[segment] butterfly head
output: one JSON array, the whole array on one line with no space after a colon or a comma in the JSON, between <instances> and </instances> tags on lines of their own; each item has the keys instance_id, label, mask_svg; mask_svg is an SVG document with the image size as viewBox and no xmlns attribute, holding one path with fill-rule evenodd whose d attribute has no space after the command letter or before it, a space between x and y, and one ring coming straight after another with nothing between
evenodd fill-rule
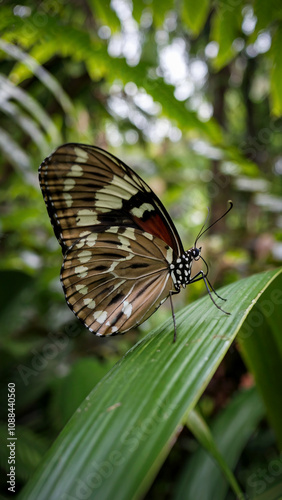
<instances>
[{"instance_id":1,"label":"butterfly head","mask_svg":"<svg viewBox=\"0 0 282 500\"><path fill-rule=\"evenodd\" d=\"M182 286L184 289L187 285L200 279L207 278L209 270L207 263L201 255L202 247L198 247L197 243L204 233L220 220L232 209L233 204L230 200L230 205L228 210L224 214L206 228L206 221L200 230L197 236L193 247L188 250L171 263L170 268L170 272L174 285L177 294ZM192 277L191 275L193 262L201 259L202 260L206 268L205 272L201 271Z\"/></svg>"},{"instance_id":2,"label":"butterfly head","mask_svg":"<svg viewBox=\"0 0 282 500\"><path fill-rule=\"evenodd\" d=\"M195 245L190 251L191 252L191 256L193 260L198 261L201 257L201 253L202 247L197 248Z\"/></svg>"}]
</instances>

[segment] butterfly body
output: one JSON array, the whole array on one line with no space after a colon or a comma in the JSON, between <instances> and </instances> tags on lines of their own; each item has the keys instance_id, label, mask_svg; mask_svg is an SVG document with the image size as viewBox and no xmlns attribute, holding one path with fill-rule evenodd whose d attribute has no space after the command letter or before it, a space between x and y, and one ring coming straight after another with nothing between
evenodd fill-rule
<instances>
[{"instance_id":1,"label":"butterfly body","mask_svg":"<svg viewBox=\"0 0 282 500\"><path fill-rule=\"evenodd\" d=\"M109 153L97 147L74 143L61 146L41 164L39 171L39 180L49 215L57 238L62 247L64 259L61 272L61 280L68 305L89 330L100 336L107 336L125 332L144 321L171 295L179 292L181 288L199 279L204 279L202 272L191 278L192 261L200 259L200 250L196 246L185 252L177 231L168 213L156 195L144 181L128 166Z\"/></svg>"},{"instance_id":2,"label":"butterfly body","mask_svg":"<svg viewBox=\"0 0 282 500\"><path fill-rule=\"evenodd\" d=\"M184 288L191 283L191 275L192 265L194 260L198 260L200 257L200 249L192 248L179 257L173 262L170 265L170 273L172 277L176 293L180 292L181 285Z\"/></svg>"}]
</instances>

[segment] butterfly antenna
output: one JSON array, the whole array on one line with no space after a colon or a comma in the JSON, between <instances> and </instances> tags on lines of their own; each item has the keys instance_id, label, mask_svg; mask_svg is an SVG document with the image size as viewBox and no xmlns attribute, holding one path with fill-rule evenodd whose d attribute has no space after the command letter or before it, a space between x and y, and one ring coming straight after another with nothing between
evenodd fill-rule
<instances>
[{"instance_id":1,"label":"butterfly antenna","mask_svg":"<svg viewBox=\"0 0 282 500\"><path fill-rule=\"evenodd\" d=\"M198 235L195 241L195 242L194 246L196 247L198 241L202 235L206 232L218 222L228 214L233 207L233 203L230 199L229 201L229 205L230 205L226 212L225 212L209 226L205 229L204 228L206 224L207 218ZM208 215L209 217L209 214Z\"/></svg>"},{"instance_id":2,"label":"butterfly antenna","mask_svg":"<svg viewBox=\"0 0 282 500\"><path fill-rule=\"evenodd\" d=\"M208 213L205 220L205 221L200 230L196 238L194 246L196 247L197 242L199 239L201 235L202 231L203 231L208 219L210 214L210 210L208 206L207 211L208 209Z\"/></svg>"}]
</instances>

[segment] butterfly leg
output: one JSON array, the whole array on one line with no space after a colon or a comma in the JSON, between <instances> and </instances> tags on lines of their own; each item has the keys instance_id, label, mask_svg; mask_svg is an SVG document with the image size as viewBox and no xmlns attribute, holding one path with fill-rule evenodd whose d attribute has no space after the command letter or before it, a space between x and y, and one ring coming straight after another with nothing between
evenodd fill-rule
<instances>
[{"instance_id":1,"label":"butterfly leg","mask_svg":"<svg viewBox=\"0 0 282 500\"><path fill-rule=\"evenodd\" d=\"M219 296L214 289L207 276L203 271L199 271L194 277L190 279L189 284L194 283L197 281L203 280L205 284L207 291L212 301L217 308L223 312L228 315L230 315L230 313L224 310L219 306L217 304L214 299L210 290L210 289L214 292L217 297L223 300L227 300Z\"/></svg>"},{"instance_id":2,"label":"butterfly leg","mask_svg":"<svg viewBox=\"0 0 282 500\"><path fill-rule=\"evenodd\" d=\"M174 333L173 342L177 341L176 340L176 322L174 310L172 298L172 294L171 292L169 293L171 308L173 321L174 327Z\"/></svg>"},{"instance_id":3,"label":"butterfly leg","mask_svg":"<svg viewBox=\"0 0 282 500\"><path fill-rule=\"evenodd\" d=\"M206 274L205 277L210 288L218 298L224 301L228 300L220 296L219 295L216 291L211 283L208 278Z\"/></svg>"},{"instance_id":4,"label":"butterfly leg","mask_svg":"<svg viewBox=\"0 0 282 500\"><path fill-rule=\"evenodd\" d=\"M208 276L208 272L209 270L208 265L204 258L201 255L201 260L203 261L206 266L206 273L205 271L204 275L208 283L210 288L215 294L218 298L224 301L226 301L226 299L218 295L214 288L210 282L207 276ZM195 276L195 277L191 279L193 279L199 275L199 274L203 274L203 271L202 271L196 275ZM200 279L202 279L201 277Z\"/></svg>"}]
</instances>

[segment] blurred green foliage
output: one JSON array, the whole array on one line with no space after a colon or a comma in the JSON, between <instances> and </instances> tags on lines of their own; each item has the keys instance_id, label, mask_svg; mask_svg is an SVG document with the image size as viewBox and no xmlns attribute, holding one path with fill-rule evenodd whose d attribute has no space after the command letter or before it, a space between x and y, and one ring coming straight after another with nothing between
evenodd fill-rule
<instances>
[{"instance_id":1,"label":"blurred green foliage","mask_svg":"<svg viewBox=\"0 0 282 500\"><path fill-rule=\"evenodd\" d=\"M6 401L7 381L15 381L17 389L17 424L22 437L17 463L20 485L27 480L74 410L95 384L136 340L170 316L169 305L165 305L142 326L123 337L100 339L90 335L72 315L66 306L59 281L61 253L51 228L37 180L37 168L42 161L59 143L71 141L94 144L109 150L139 172L159 195L171 214L187 248L192 244L210 206L212 221L223 212L229 198L234 202L234 211L206 235L202 245L205 258L212 264L210 280L218 286L262 270L280 265L282 260L282 157L281 153L282 77L282 8L279 2L263 0L216 0L145 2L127 0L72 2L61 0L43 0L39 3L31 0L22 2L2 1L0 20L0 151L1 177L0 266L1 376L1 399ZM231 393L247 379L246 370L235 346L207 393L215 413L227 401ZM270 460L275 452L273 436L266 423L254 440L262 458ZM160 491L169 499L173 479L164 472L151 490L151 498L157 498ZM176 309L203 294L203 284L197 283L174 300ZM188 448L193 448L191 436L186 435L168 461L173 471L178 469L188 440ZM3 470L7 469L6 450L0 452L0 463ZM4 427L7 417L5 403L0 416ZM218 401L217 391L223 391L222 401ZM5 432L1 422L1 436L5 439ZM244 459L247 468L249 458L247 453Z\"/></svg>"}]
</instances>

